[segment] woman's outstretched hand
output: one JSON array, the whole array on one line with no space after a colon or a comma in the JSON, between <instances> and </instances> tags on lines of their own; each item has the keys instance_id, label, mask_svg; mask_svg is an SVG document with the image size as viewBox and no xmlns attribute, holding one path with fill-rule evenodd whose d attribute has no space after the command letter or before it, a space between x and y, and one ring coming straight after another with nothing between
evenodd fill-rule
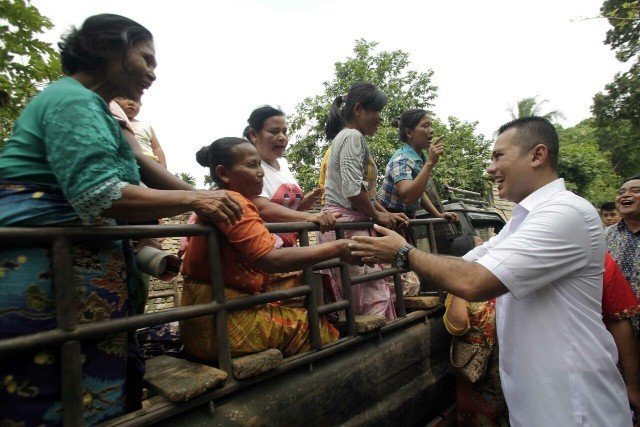
<instances>
[{"instance_id":1,"label":"woman's outstretched hand","mask_svg":"<svg viewBox=\"0 0 640 427\"><path fill-rule=\"evenodd\" d=\"M241 206L230 196L226 190L197 190L193 201L191 202L191 206L194 212L201 218L212 223L223 222L230 224L235 224L241 217L243 213Z\"/></svg>"},{"instance_id":2,"label":"woman's outstretched hand","mask_svg":"<svg viewBox=\"0 0 640 427\"><path fill-rule=\"evenodd\" d=\"M317 198L321 196L324 191L324 188L317 188L312 191L304 195L304 196L297 208L298 211L306 211L313 207L315 203Z\"/></svg>"}]
</instances>

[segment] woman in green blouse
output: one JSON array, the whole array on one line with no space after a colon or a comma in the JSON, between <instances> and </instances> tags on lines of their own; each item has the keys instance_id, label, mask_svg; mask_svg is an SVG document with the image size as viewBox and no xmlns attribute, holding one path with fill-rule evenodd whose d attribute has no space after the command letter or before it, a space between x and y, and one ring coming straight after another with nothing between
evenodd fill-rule
<instances>
[{"instance_id":1,"label":"woman in green blouse","mask_svg":"<svg viewBox=\"0 0 640 427\"><path fill-rule=\"evenodd\" d=\"M140 175L134 154L107 105L116 96L138 99L155 79L156 60L152 35L145 27L123 16L104 14L88 18L80 28L71 30L60 43L62 68L66 76L51 84L29 103L17 121L0 157L0 226L111 225L119 221L144 221L166 217L193 210L211 221L235 222L241 215L241 208L224 192L152 189L140 186ZM0 247L0 339L56 328L50 252L46 247ZM92 425L139 407L142 363L125 332L82 344L85 416L85 423ZM78 322L85 323L122 317L132 313L138 287L125 261L132 250L120 240L104 243L77 244L74 250L74 275L78 298ZM0 372L4 387L0 387L0 425L53 425L61 423L62 415L58 352L52 349L1 359ZM160 183L162 188L172 188L171 182L143 168L150 182Z\"/></svg>"}]
</instances>

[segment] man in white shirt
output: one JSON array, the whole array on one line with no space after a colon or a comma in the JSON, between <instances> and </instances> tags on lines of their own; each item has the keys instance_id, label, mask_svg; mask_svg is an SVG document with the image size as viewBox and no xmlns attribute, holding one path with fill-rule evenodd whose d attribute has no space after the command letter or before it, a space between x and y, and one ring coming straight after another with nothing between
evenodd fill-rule
<instances>
[{"instance_id":1,"label":"man in white shirt","mask_svg":"<svg viewBox=\"0 0 640 427\"><path fill-rule=\"evenodd\" d=\"M597 211L585 200L566 190L563 180L557 177L558 137L554 128L547 120L537 117L515 119L501 127L492 154L492 162L487 171L497 184L500 197L518 203L511 219L499 234L461 259L428 254L412 247L399 235L381 227L376 228L385 238L357 237L357 243L350 244L354 255L363 257L364 262L393 262L399 268L409 268L448 292L470 301L481 301L496 297L496 320L500 353L500 374L512 426L630 426L631 417L624 384L616 367L617 353L612 337L606 330L601 319L602 278L604 254L603 231Z\"/></svg>"}]
</instances>

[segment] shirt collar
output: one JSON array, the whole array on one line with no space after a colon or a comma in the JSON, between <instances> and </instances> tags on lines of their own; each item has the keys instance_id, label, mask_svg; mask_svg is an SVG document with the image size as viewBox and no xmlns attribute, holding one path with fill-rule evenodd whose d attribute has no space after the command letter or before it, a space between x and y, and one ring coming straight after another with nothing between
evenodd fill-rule
<instances>
[{"instance_id":1,"label":"shirt collar","mask_svg":"<svg viewBox=\"0 0 640 427\"><path fill-rule=\"evenodd\" d=\"M640 235L640 229L638 232L634 233L627 227L625 222L624 219L622 219L614 226L618 229L617 230L621 231L625 230L631 234L633 234Z\"/></svg>"},{"instance_id":2,"label":"shirt collar","mask_svg":"<svg viewBox=\"0 0 640 427\"><path fill-rule=\"evenodd\" d=\"M518 205L523 208L528 212L534 209L536 206L545 201L550 197L557 193L561 191L565 191L566 189L565 183L563 178L558 178L533 192L520 202Z\"/></svg>"},{"instance_id":3,"label":"shirt collar","mask_svg":"<svg viewBox=\"0 0 640 427\"><path fill-rule=\"evenodd\" d=\"M414 148L407 143L403 143L402 150L406 156L413 160L419 160L424 161L424 155L421 153L417 153Z\"/></svg>"}]
</instances>

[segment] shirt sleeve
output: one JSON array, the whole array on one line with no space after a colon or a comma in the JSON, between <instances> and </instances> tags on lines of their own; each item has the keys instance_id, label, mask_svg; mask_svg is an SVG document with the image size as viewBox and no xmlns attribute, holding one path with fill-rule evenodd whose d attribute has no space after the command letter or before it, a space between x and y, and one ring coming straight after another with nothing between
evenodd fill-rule
<instances>
[{"instance_id":1,"label":"shirt sleeve","mask_svg":"<svg viewBox=\"0 0 640 427\"><path fill-rule=\"evenodd\" d=\"M545 286L586 266L589 259L590 237L586 230L585 219L578 210L568 205L557 204L543 207L529 215L515 232L488 250L477 262L493 273L509 290L516 298L520 298Z\"/></svg>"},{"instance_id":2,"label":"shirt sleeve","mask_svg":"<svg viewBox=\"0 0 640 427\"><path fill-rule=\"evenodd\" d=\"M414 165L415 167L415 162L407 157L402 155L400 155L390 162L390 173L394 184L404 180L413 180L412 169Z\"/></svg>"},{"instance_id":3,"label":"shirt sleeve","mask_svg":"<svg viewBox=\"0 0 640 427\"><path fill-rule=\"evenodd\" d=\"M622 272L620 267L609 253L605 253L605 268L603 280L602 312L604 320L618 320L634 316L640 314L640 302Z\"/></svg>"},{"instance_id":4,"label":"shirt sleeve","mask_svg":"<svg viewBox=\"0 0 640 427\"><path fill-rule=\"evenodd\" d=\"M121 133L120 127L105 107L92 98L69 99L55 108L44 117L43 123L47 160L66 198L81 218L90 221L101 215L103 210L108 209L114 201L121 197L121 190L129 183L138 184L140 178L133 154Z\"/></svg>"},{"instance_id":5,"label":"shirt sleeve","mask_svg":"<svg viewBox=\"0 0 640 427\"><path fill-rule=\"evenodd\" d=\"M339 154L339 165L342 183L342 195L346 198L355 196L361 193L362 190L368 191L368 184L363 180L364 174L363 165L365 154L365 148L362 139L356 132L349 134L343 144Z\"/></svg>"},{"instance_id":6,"label":"shirt sleeve","mask_svg":"<svg viewBox=\"0 0 640 427\"><path fill-rule=\"evenodd\" d=\"M257 261L273 249L275 240L264 225L263 221L260 217L256 206L243 197L236 197L233 199L239 201L244 213L239 221L234 224L230 224L223 222L216 223L216 225L227 238L230 243L247 259L252 262Z\"/></svg>"},{"instance_id":7,"label":"shirt sleeve","mask_svg":"<svg viewBox=\"0 0 640 427\"><path fill-rule=\"evenodd\" d=\"M469 262L475 262L486 254L487 254L490 249L494 247L505 238L507 233L508 225L505 225L499 234L489 239L488 241L481 245L476 247L463 256L462 259Z\"/></svg>"}]
</instances>

